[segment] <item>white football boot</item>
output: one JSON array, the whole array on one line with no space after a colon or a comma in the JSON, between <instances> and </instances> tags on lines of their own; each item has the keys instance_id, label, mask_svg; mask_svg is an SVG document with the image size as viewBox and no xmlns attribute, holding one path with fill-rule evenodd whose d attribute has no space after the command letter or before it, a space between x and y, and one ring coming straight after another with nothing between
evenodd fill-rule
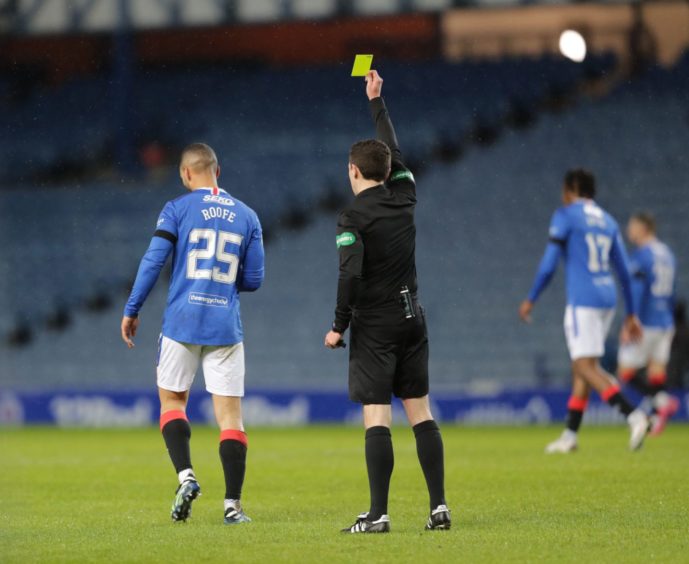
<instances>
[{"instance_id":1,"label":"white football boot","mask_svg":"<svg viewBox=\"0 0 689 564\"><path fill-rule=\"evenodd\" d=\"M642 446L645 438L650 428L650 422L648 417L641 409L636 409L626 418L630 429L629 449L633 451L639 450Z\"/></svg>"},{"instance_id":2,"label":"white football boot","mask_svg":"<svg viewBox=\"0 0 689 564\"><path fill-rule=\"evenodd\" d=\"M578 449L577 438L577 434L569 429L565 429L559 438L547 445L545 451L547 454L562 453L569 453L574 452Z\"/></svg>"}]
</instances>

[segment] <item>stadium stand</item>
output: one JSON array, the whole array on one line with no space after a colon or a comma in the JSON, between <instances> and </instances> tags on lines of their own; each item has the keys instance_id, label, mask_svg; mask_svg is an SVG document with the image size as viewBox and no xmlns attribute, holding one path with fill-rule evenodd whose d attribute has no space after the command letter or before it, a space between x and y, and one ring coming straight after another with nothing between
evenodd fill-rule
<instances>
[{"instance_id":1,"label":"stadium stand","mask_svg":"<svg viewBox=\"0 0 689 564\"><path fill-rule=\"evenodd\" d=\"M599 173L601 202L622 221L636 207L652 208L660 219L662 236L677 247L684 219L674 203L686 199L688 141L686 93L689 56L671 71L658 69L619 87L602 100L589 101L562 113L541 115L531 130L508 130L488 151L470 147L462 161L435 165L419 178L420 200L418 215L420 284L432 335L432 369L437 385L454 388L541 383L567 377L567 360L560 327L564 298L557 284L546 294L533 327L519 326L515 309L526 292L545 241L549 215L559 202L559 186L564 169L581 164ZM5 332L20 314L36 325L60 303L71 309L104 291L115 305L104 313L79 312L67 329L57 334L38 331L30 347L2 348L4 385L27 389L50 383L55 387L142 387L152 378L157 331L166 295L159 287L145 307L137 348L124 361L118 330L123 295L115 292L131 279L161 205L178 193L173 176L164 184L138 186L98 183L78 188L0 190L0 217L4 239L14 241L20 232L24 242L3 251L0 324ZM225 187L258 210L267 225L274 225L294 206L311 211L333 185L347 195L344 159L351 140L372 133L359 90L340 68L321 68L286 74L240 70L230 75L211 69L179 81L179 71L151 71L138 83L134 112L142 129L153 128L173 146L198 137L215 145L224 163ZM302 230L276 229L267 251L267 278L263 291L244 298L249 380L253 386L340 388L345 372L345 355L324 350L321 336L331 320L335 289L334 212L322 212ZM460 138L478 123L498 122L517 100L536 107L553 88L572 88L584 70L568 65L570 80L561 84L564 62L547 60L423 65L410 74L408 65L384 64L390 107L405 153L423 161L441 134ZM1 164L29 158L30 143L18 142L17 154L2 153ZM61 146L81 147L79 127L73 125ZM38 136L45 155L60 129ZM310 80L327 85L327 91L314 103ZM431 105L425 83L439 76L438 87ZM29 221L16 211L39 200ZM80 95L94 86L73 89L71 104L78 105ZM682 293L686 296L687 265L681 264ZM49 117L51 98L36 102ZM16 288L20 280L33 280L31 287ZM47 239L55 242L47 251L39 242ZM109 140L82 144L85 150ZM57 267L66 262L74 267L67 272ZM5 127L15 117L2 116ZM257 100L274 99L269 106Z\"/></svg>"}]
</instances>

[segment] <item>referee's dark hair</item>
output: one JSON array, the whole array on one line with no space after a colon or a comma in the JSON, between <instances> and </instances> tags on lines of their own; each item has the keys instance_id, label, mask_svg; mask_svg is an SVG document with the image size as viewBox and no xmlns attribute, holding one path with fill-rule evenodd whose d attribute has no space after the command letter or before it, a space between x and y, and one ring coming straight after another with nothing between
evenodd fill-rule
<instances>
[{"instance_id":1,"label":"referee's dark hair","mask_svg":"<svg viewBox=\"0 0 689 564\"><path fill-rule=\"evenodd\" d=\"M652 213L645 211L638 211L633 213L631 217L634 220L639 222L644 225L649 232L655 234L657 228L656 224L656 220Z\"/></svg>"},{"instance_id":2,"label":"referee's dark hair","mask_svg":"<svg viewBox=\"0 0 689 564\"><path fill-rule=\"evenodd\" d=\"M384 143L378 140L372 139L368 139L353 144L350 150L349 159L350 163L356 165L365 179L384 182L389 174L391 166L391 152L388 146Z\"/></svg>"},{"instance_id":3,"label":"referee's dark hair","mask_svg":"<svg viewBox=\"0 0 689 564\"><path fill-rule=\"evenodd\" d=\"M566 172L564 180L564 183L567 189L577 194L583 198L594 198L596 194L596 183L594 175L591 172L581 168L576 169L571 169Z\"/></svg>"}]
</instances>

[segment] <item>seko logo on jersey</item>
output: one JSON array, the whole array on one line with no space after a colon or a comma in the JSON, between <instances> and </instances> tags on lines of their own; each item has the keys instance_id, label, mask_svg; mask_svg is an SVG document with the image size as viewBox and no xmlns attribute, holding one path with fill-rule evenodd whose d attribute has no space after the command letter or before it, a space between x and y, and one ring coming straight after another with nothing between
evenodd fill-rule
<instances>
[{"instance_id":1,"label":"seko logo on jersey","mask_svg":"<svg viewBox=\"0 0 689 564\"><path fill-rule=\"evenodd\" d=\"M210 202L228 206L235 206L235 202L231 198L225 197L221 195L204 195L202 202L206 203Z\"/></svg>"}]
</instances>

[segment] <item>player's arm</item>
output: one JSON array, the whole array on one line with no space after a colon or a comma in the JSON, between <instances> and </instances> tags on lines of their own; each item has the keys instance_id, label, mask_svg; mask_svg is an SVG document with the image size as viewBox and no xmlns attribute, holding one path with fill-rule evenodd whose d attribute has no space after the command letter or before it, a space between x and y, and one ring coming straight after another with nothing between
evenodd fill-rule
<instances>
[{"instance_id":1,"label":"player's arm","mask_svg":"<svg viewBox=\"0 0 689 564\"><path fill-rule=\"evenodd\" d=\"M530 322L530 315L533 308L540 295L550 283L557 269L558 264L563 252L563 242L552 240L548 242L531 289L526 300L520 306L520 316L523 321Z\"/></svg>"},{"instance_id":2,"label":"player's arm","mask_svg":"<svg viewBox=\"0 0 689 564\"><path fill-rule=\"evenodd\" d=\"M364 253L364 247L356 219L351 212L343 212L339 217L336 241L339 255L339 272L337 298L337 303L335 311L335 318L331 330L326 336L326 346L330 348L336 348L340 343L342 336L349 326L351 320L352 308L356 301L357 293L361 278Z\"/></svg>"},{"instance_id":3,"label":"player's arm","mask_svg":"<svg viewBox=\"0 0 689 564\"><path fill-rule=\"evenodd\" d=\"M384 101L381 95L383 80L376 70L371 70L366 77L366 92L369 99L370 110L376 129L377 139L385 143L391 150L391 172L387 182L391 187L402 187L407 185L414 189L415 183L413 175L403 163L401 152L393 125Z\"/></svg>"},{"instance_id":4,"label":"player's arm","mask_svg":"<svg viewBox=\"0 0 689 564\"><path fill-rule=\"evenodd\" d=\"M629 262L625 247L618 231L613 238L610 255L611 262L616 272L622 288L625 308L627 314L625 319L623 329L623 340L627 340L636 341L640 339L642 334L642 328L639 320L637 316L637 305L633 296L632 281L632 277L629 267Z\"/></svg>"},{"instance_id":5,"label":"player's arm","mask_svg":"<svg viewBox=\"0 0 689 564\"><path fill-rule=\"evenodd\" d=\"M563 254L569 235L570 228L566 214L561 210L557 210L552 217L549 232L549 240L539 266L538 270L527 299L522 302L519 309L519 314L522 320L526 322L530 322L533 308L540 295L548 285L556 272L559 261Z\"/></svg>"},{"instance_id":6,"label":"player's arm","mask_svg":"<svg viewBox=\"0 0 689 564\"><path fill-rule=\"evenodd\" d=\"M245 251L244 259L237 278L237 289L241 292L252 292L257 290L261 285L264 279L265 271L265 257L261 225L256 216L254 227Z\"/></svg>"},{"instance_id":7,"label":"player's arm","mask_svg":"<svg viewBox=\"0 0 689 564\"><path fill-rule=\"evenodd\" d=\"M141 261L133 287L124 309L124 313L121 325L122 338L129 348L134 347L133 338L136 334L139 323L138 316L140 310L155 284L166 261L174 248L177 240L176 229L176 222L172 205L168 203L158 219L158 228L154 233L148 248Z\"/></svg>"}]
</instances>

